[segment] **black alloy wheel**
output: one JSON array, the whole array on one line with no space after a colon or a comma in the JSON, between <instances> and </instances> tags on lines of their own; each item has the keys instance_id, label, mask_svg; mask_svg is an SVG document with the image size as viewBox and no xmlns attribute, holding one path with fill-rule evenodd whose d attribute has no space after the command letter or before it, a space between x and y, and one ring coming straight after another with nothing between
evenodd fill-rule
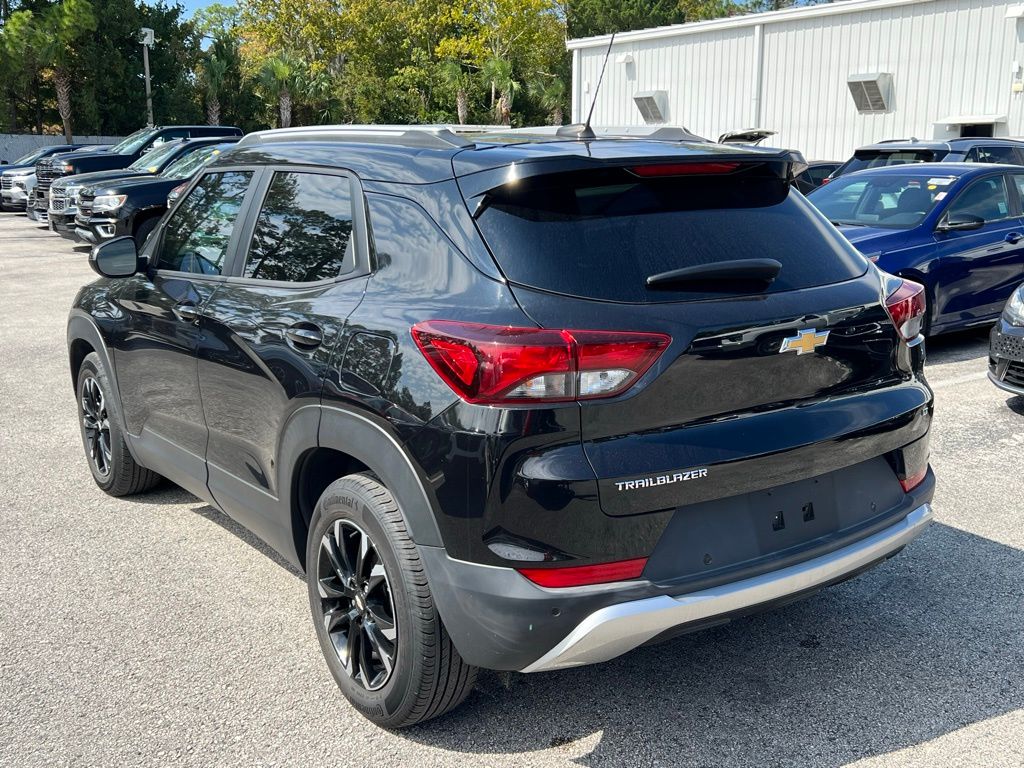
<instances>
[{"instance_id":1,"label":"black alloy wheel","mask_svg":"<svg viewBox=\"0 0 1024 768\"><path fill-rule=\"evenodd\" d=\"M102 477L108 477L111 471L112 459L110 428L110 420L105 399L100 385L95 376L89 375L83 380L81 399L82 421L89 458L96 472Z\"/></svg>"},{"instance_id":2,"label":"black alloy wheel","mask_svg":"<svg viewBox=\"0 0 1024 768\"><path fill-rule=\"evenodd\" d=\"M341 664L348 676L366 690L377 691L387 683L395 669L398 647L398 631L391 586L384 564L368 534L352 521L338 520L323 535L320 544L316 574L323 624Z\"/></svg>"}]
</instances>

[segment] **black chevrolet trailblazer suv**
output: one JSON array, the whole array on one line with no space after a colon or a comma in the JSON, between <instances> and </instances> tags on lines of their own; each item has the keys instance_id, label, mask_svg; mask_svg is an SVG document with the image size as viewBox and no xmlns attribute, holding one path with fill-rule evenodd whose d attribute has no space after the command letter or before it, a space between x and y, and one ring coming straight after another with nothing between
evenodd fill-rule
<instances>
[{"instance_id":1,"label":"black chevrolet trailblazer suv","mask_svg":"<svg viewBox=\"0 0 1024 768\"><path fill-rule=\"evenodd\" d=\"M249 135L194 180L140 252L127 236L97 245L89 260L102 279L81 289L70 315L67 339L85 449L97 485L114 496L143 492L166 477L242 523L307 574L314 626L331 673L352 704L375 723L398 728L443 714L469 695L478 667L535 673L608 660L644 644L792 600L860 573L894 555L930 524L934 479L927 462L933 397L923 375L922 288L876 270L790 184L805 166L796 152L709 144L686 136L576 138L524 133L472 135L445 128L345 127L287 129Z\"/></svg>"}]
</instances>

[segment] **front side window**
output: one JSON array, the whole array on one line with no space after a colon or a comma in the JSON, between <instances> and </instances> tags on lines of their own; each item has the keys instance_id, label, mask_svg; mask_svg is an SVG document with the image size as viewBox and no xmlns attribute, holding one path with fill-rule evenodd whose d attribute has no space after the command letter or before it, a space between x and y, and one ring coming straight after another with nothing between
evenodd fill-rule
<instances>
[{"instance_id":1,"label":"front side window","mask_svg":"<svg viewBox=\"0 0 1024 768\"><path fill-rule=\"evenodd\" d=\"M829 220L838 225L855 225L899 229L907 229L917 226L945 198L956 177L914 173L881 173L865 178L861 176L842 177L814 191L809 199Z\"/></svg>"},{"instance_id":2,"label":"front side window","mask_svg":"<svg viewBox=\"0 0 1024 768\"><path fill-rule=\"evenodd\" d=\"M947 215L948 219L971 217L977 217L987 222L996 221L1007 218L1009 214L1009 207L1005 179L1001 176L976 181L964 190L950 206Z\"/></svg>"},{"instance_id":3,"label":"front side window","mask_svg":"<svg viewBox=\"0 0 1024 768\"><path fill-rule=\"evenodd\" d=\"M157 260L157 269L212 275L221 275L232 233L252 177L252 172L232 171L205 175L174 211L165 229Z\"/></svg>"},{"instance_id":4,"label":"front side window","mask_svg":"<svg viewBox=\"0 0 1024 768\"><path fill-rule=\"evenodd\" d=\"M352 232L353 224L350 180L345 176L300 172L275 172L256 222L252 241L242 276L248 278L304 283L333 278L352 265L354 257Z\"/></svg>"},{"instance_id":5,"label":"front side window","mask_svg":"<svg viewBox=\"0 0 1024 768\"><path fill-rule=\"evenodd\" d=\"M216 145L204 145L190 151L172 161L163 170L160 175L169 178L189 178L198 170L220 155L221 149Z\"/></svg>"}]
</instances>

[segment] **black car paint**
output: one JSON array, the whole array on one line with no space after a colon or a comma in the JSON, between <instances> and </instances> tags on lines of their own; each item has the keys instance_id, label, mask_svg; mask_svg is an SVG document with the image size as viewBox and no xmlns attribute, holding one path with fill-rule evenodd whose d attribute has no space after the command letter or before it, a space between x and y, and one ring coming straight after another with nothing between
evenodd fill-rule
<instances>
[{"instance_id":1,"label":"black car paint","mask_svg":"<svg viewBox=\"0 0 1024 768\"><path fill-rule=\"evenodd\" d=\"M410 151L402 147L307 142L241 146L205 171L257 168L231 242L224 277L152 270L118 281L102 280L80 292L68 326L73 374L86 351L97 348L115 371L131 449L136 458L243 523L298 567L303 567L306 529L320 490L336 477L368 467L393 492L422 554L441 615L464 659L489 668L522 669L596 607L757 574L790 560L833 549L904 516L932 497L933 477L904 495L895 477L907 451L926 454L933 399L923 374L924 347L899 343L881 305L881 277L872 267L842 284L766 296L646 307L570 298L507 284L479 236L463 195L513 163L548 163L561 168L633 158L698 156L723 150L642 142L559 142L459 151ZM487 407L462 402L432 370L409 334L412 324L433 318L511 325L670 331L673 345L632 390L605 401L530 407ZM569 597L532 588L486 545L500 539L535 548L550 561L593 563L656 554L661 540L697 510L707 542L726 541L736 534L726 521L744 518L762 525L765 510L752 512L749 494L779 487L796 500L813 493L817 478L866 462L891 468L877 487L850 498L832 493L834 532L809 541L797 534L785 554L767 537L669 568L660 555L656 581ZM365 206L355 206L357 254L352 270L333 280L298 286L239 278L245 243L271 172L300 166L348 172ZM649 488L628 503L613 497L609 482L694 466L707 467L710 483ZM784 334L826 322L840 343L810 358L777 354ZM325 341L314 349L298 348L284 332L295 323L319 326ZM160 229L145 247L148 256L159 247ZM779 391L765 393L768 381L785 383Z\"/></svg>"}]
</instances>

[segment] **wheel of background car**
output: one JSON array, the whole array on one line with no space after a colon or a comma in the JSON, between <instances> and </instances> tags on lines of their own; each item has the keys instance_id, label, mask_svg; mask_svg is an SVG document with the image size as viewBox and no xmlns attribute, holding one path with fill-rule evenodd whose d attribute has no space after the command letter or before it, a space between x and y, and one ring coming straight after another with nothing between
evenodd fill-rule
<instances>
[{"instance_id":1,"label":"wheel of background car","mask_svg":"<svg viewBox=\"0 0 1024 768\"><path fill-rule=\"evenodd\" d=\"M133 235L137 246L141 250L150 235L156 227L159 221L159 217L155 216L151 216L138 224Z\"/></svg>"},{"instance_id":2,"label":"wheel of background car","mask_svg":"<svg viewBox=\"0 0 1024 768\"><path fill-rule=\"evenodd\" d=\"M402 514L390 492L371 474L351 474L332 483L320 497L313 515L307 547L306 566L309 597L317 636L331 672L346 698L366 717L381 726L395 728L409 726L441 715L463 702L475 683L476 669L461 660L438 616L416 547L409 535Z\"/></svg>"},{"instance_id":3,"label":"wheel of background car","mask_svg":"<svg viewBox=\"0 0 1024 768\"><path fill-rule=\"evenodd\" d=\"M98 355L90 352L84 359L79 370L77 385L79 423L87 459L95 481L102 490L113 496L125 496L149 490L161 481L161 476L135 462L124 440L123 421L113 398L109 377Z\"/></svg>"}]
</instances>

